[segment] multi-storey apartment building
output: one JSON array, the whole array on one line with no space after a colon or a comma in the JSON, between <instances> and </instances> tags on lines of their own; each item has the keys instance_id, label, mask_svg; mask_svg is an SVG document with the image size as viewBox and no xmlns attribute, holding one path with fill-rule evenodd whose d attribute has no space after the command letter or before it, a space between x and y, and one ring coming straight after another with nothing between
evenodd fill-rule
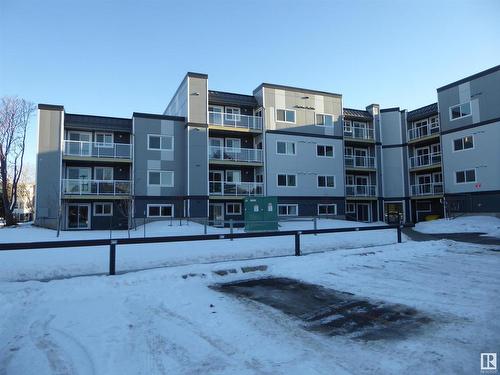
<instances>
[{"instance_id":1,"label":"multi-storey apartment building","mask_svg":"<svg viewBox=\"0 0 500 375\"><path fill-rule=\"evenodd\" d=\"M134 225L134 220L152 220L174 217L209 218L212 224L221 225L226 220L242 220L244 216L243 198L250 196L272 196L277 198L279 216L312 216L323 215L362 221L419 221L431 214L444 216L443 205L461 211L498 212L498 165L499 109L494 103L500 98L498 79L500 67L438 89L438 102L409 112L398 108L381 109L374 103L363 110L343 108L341 95L335 93L264 83L247 95L210 90L207 74L187 73L162 115L133 112L131 119L68 114L62 106L39 105L39 144L37 166L36 222L41 225L66 229L121 228Z\"/></svg>"}]
</instances>

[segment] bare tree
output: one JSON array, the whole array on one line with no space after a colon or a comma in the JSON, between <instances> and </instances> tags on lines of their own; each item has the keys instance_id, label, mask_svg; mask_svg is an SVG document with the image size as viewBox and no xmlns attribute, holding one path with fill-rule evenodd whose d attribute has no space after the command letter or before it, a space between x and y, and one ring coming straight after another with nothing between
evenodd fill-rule
<instances>
[{"instance_id":1,"label":"bare tree","mask_svg":"<svg viewBox=\"0 0 500 375\"><path fill-rule=\"evenodd\" d=\"M13 212L17 202L18 186L22 174L25 148L26 134L29 121L35 110L34 104L26 100L14 97L2 97L0 105L0 179L2 190L2 199L6 226L14 225L16 223Z\"/></svg>"}]
</instances>

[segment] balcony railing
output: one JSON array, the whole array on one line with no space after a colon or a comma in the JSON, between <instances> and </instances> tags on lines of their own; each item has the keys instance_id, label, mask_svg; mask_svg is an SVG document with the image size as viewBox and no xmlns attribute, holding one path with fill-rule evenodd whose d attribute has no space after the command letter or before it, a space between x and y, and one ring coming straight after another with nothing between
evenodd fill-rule
<instances>
[{"instance_id":1,"label":"balcony railing","mask_svg":"<svg viewBox=\"0 0 500 375\"><path fill-rule=\"evenodd\" d=\"M209 124L232 128L238 128L254 130L262 130L262 117L237 114L233 114L217 112L209 112Z\"/></svg>"},{"instance_id":2,"label":"balcony railing","mask_svg":"<svg viewBox=\"0 0 500 375\"><path fill-rule=\"evenodd\" d=\"M229 147L209 146L209 156L210 160L219 160L241 162L253 162L262 163L262 149L240 148Z\"/></svg>"},{"instance_id":3,"label":"balcony railing","mask_svg":"<svg viewBox=\"0 0 500 375\"><path fill-rule=\"evenodd\" d=\"M263 195L263 183L255 182L233 182L213 181L209 181L209 194L213 195L234 196L259 196Z\"/></svg>"},{"instance_id":4,"label":"balcony railing","mask_svg":"<svg viewBox=\"0 0 500 375\"><path fill-rule=\"evenodd\" d=\"M412 140L420 138L423 138L431 135L438 134L440 129L438 123L433 123L434 126L431 126L431 124L414 128L408 129L408 140Z\"/></svg>"},{"instance_id":5,"label":"balcony railing","mask_svg":"<svg viewBox=\"0 0 500 375\"><path fill-rule=\"evenodd\" d=\"M374 140L374 129L372 128L360 126L351 125L349 126L344 126L344 137L352 138L357 139Z\"/></svg>"},{"instance_id":6,"label":"balcony railing","mask_svg":"<svg viewBox=\"0 0 500 375\"><path fill-rule=\"evenodd\" d=\"M132 159L132 144L112 143L89 142L83 141L64 140L64 155L71 156L105 158L113 158Z\"/></svg>"},{"instance_id":7,"label":"balcony railing","mask_svg":"<svg viewBox=\"0 0 500 375\"><path fill-rule=\"evenodd\" d=\"M132 181L128 180L98 180L76 179L63 179L62 186L63 194L68 195L104 195L113 196L130 195L132 190Z\"/></svg>"},{"instance_id":8,"label":"balcony railing","mask_svg":"<svg viewBox=\"0 0 500 375\"><path fill-rule=\"evenodd\" d=\"M427 154L416 156L410 157L409 160L410 164L410 168L416 168L429 166L438 165L441 163L441 153L430 153L432 154Z\"/></svg>"},{"instance_id":9,"label":"balcony railing","mask_svg":"<svg viewBox=\"0 0 500 375\"><path fill-rule=\"evenodd\" d=\"M437 195L442 194L443 192L443 184L441 183L430 183L426 184L423 184L411 185L411 195L414 196Z\"/></svg>"},{"instance_id":10,"label":"balcony railing","mask_svg":"<svg viewBox=\"0 0 500 375\"><path fill-rule=\"evenodd\" d=\"M346 196L361 197L375 197L376 195L376 185L346 185Z\"/></svg>"},{"instance_id":11,"label":"balcony railing","mask_svg":"<svg viewBox=\"0 0 500 375\"><path fill-rule=\"evenodd\" d=\"M345 158L345 167L366 168L375 168L375 158L371 156L362 156L346 155Z\"/></svg>"}]
</instances>

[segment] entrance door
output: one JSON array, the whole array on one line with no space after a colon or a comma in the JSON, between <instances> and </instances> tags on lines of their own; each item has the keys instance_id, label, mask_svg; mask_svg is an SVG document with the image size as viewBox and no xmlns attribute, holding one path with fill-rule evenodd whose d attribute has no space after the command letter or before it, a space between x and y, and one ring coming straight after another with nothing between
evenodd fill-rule
<instances>
[{"instance_id":1,"label":"entrance door","mask_svg":"<svg viewBox=\"0 0 500 375\"><path fill-rule=\"evenodd\" d=\"M81 132L70 131L68 134L68 139L73 142L69 142L69 151L70 155L87 156L91 156L91 151L92 133L86 132Z\"/></svg>"},{"instance_id":2,"label":"entrance door","mask_svg":"<svg viewBox=\"0 0 500 375\"><path fill-rule=\"evenodd\" d=\"M221 138L211 138L209 139L210 143L210 158L213 159L217 159L222 160L224 159L223 148L223 139Z\"/></svg>"},{"instance_id":3,"label":"entrance door","mask_svg":"<svg viewBox=\"0 0 500 375\"><path fill-rule=\"evenodd\" d=\"M90 204L69 204L67 210L67 225L68 229L90 229Z\"/></svg>"},{"instance_id":4,"label":"entrance door","mask_svg":"<svg viewBox=\"0 0 500 375\"><path fill-rule=\"evenodd\" d=\"M417 176L418 187L420 195L421 194L430 194L431 192L431 185L432 179L430 174L425 174L427 175L421 175Z\"/></svg>"},{"instance_id":5,"label":"entrance door","mask_svg":"<svg viewBox=\"0 0 500 375\"><path fill-rule=\"evenodd\" d=\"M368 167L367 162L367 150L365 149L354 149L355 161L355 166L358 167Z\"/></svg>"},{"instance_id":6,"label":"entrance door","mask_svg":"<svg viewBox=\"0 0 500 375\"><path fill-rule=\"evenodd\" d=\"M364 176L355 176L356 194L358 196L365 196L369 195L368 192L368 177Z\"/></svg>"},{"instance_id":7,"label":"entrance door","mask_svg":"<svg viewBox=\"0 0 500 375\"><path fill-rule=\"evenodd\" d=\"M210 203L209 206L209 220L212 225L219 227L223 227L224 225L224 204L222 203Z\"/></svg>"},{"instance_id":8,"label":"entrance door","mask_svg":"<svg viewBox=\"0 0 500 375\"><path fill-rule=\"evenodd\" d=\"M366 203L358 203L357 206L357 221L368 222L370 221L370 204Z\"/></svg>"},{"instance_id":9,"label":"entrance door","mask_svg":"<svg viewBox=\"0 0 500 375\"><path fill-rule=\"evenodd\" d=\"M221 195L223 194L223 178L224 172L222 171L210 171L209 174L209 185L210 189L209 192L210 194Z\"/></svg>"},{"instance_id":10,"label":"entrance door","mask_svg":"<svg viewBox=\"0 0 500 375\"><path fill-rule=\"evenodd\" d=\"M420 166L424 166L429 164L429 148L427 147L422 147L424 148L420 148L416 149L417 159L417 167Z\"/></svg>"},{"instance_id":11,"label":"entrance door","mask_svg":"<svg viewBox=\"0 0 500 375\"><path fill-rule=\"evenodd\" d=\"M69 194L87 194L91 193L91 186L90 182L92 175L92 169L88 167L67 167L66 174L67 179L66 184L64 191Z\"/></svg>"},{"instance_id":12,"label":"entrance door","mask_svg":"<svg viewBox=\"0 0 500 375\"><path fill-rule=\"evenodd\" d=\"M385 219L388 224L399 224L403 219L403 204L398 202L393 202L389 203L385 203Z\"/></svg>"}]
</instances>

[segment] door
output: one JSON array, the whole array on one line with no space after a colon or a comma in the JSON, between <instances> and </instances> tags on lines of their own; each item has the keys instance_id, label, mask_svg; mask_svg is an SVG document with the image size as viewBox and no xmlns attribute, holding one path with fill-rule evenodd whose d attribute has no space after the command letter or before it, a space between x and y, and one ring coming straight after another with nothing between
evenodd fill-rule
<instances>
[{"instance_id":1,"label":"door","mask_svg":"<svg viewBox=\"0 0 500 375\"><path fill-rule=\"evenodd\" d=\"M90 229L90 204L69 204L67 210L67 229Z\"/></svg>"},{"instance_id":2,"label":"door","mask_svg":"<svg viewBox=\"0 0 500 375\"><path fill-rule=\"evenodd\" d=\"M209 221L213 226L222 227L224 226L224 204L222 203L210 203L209 206Z\"/></svg>"},{"instance_id":3,"label":"door","mask_svg":"<svg viewBox=\"0 0 500 375\"><path fill-rule=\"evenodd\" d=\"M388 224L398 224L403 221L403 204L401 203L392 202L390 203L385 203L385 219Z\"/></svg>"},{"instance_id":4,"label":"door","mask_svg":"<svg viewBox=\"0 0 500 375\"><path fill-rule=\"evenodd\" d=\"M70 155L83 156L91 156L91 151L92 133L88 132L82 132L68 131L68 139L72 142L69 142L69 150L68 150Z\"/></svg>"},{"instance_id":5,"label":"door","mask_svg":"<svg viewBox=\"0 0 500 375\"><path fill-rule=\"evenodd\" d=\"M417 158L417 162L416 167L420 166L424 166L429 164L429 148L427 147L423 147L425 148L420 148L416 149Z\"/></svg>"},{"instance_id":6,"label":"door","mask_svg":"<svg viewBox=\"0 0 500 375\"><path fill-rule=\"evenodd\" d=\"M223 107L221 106L209 106L209 122L210 124L221 125L223 124L223 120L222 116L223 112Z\"/></svg>"},{"instance_id":7,"label":"door","mask_svg":"<svg viewBox=\"0 0 500 375\"><path fill-rule=\"evenodd\" d=\"M431 184L432 180L430 174L425 174L427 175L421 175L417 176L418 188L418 193L421 194L427 194L431 193Z\"/></svg>"},{"instance_id":8,"label":"door","mask_svg":"<svg viewBox=\"0 0 500 375\"><path fill-rule=\"evenodd\" d=\"M210 143L210 159L214 159L223 160L223 139L221 138L211 138L209 139Z\"/></svg>"},{"instance_id":9,"label":"door","mask_svg":"<svg viewBox=\"0 0 500 375\"><path fill-rule=\"evenodd\" d=\"M371 218L370 211L370 204L366 203L358 203L357 206L357 221L368 222L369 222Z\"/></svg>"},{"instance_id":10,"label":"door","mask_svg":"<svg viewBox=\"0 0 500 375\"><path fill-rule=\"evenodd\" d=\"M222 195L223 191L223 171L210 171L209 174L209 193L211 194Z\"/></svg>"},{"instance_id":11,"label":"door","mask_svg":"<svg viewBox=\"0 0 500 375\"><path fill-rule=\"evenodd\" d=\"M356 194L358 196L368 196L369 194L368 188L369 190L368 181L368 177L364 176L355 176Z\"/></svg>"},{"instance_id":12,"label":"door","mask_svg":"<svg viewBox=\"0 0 500 375\"><path fill-rule=\"evenodd\" d=\"M354 149L355 161L355 166L360 167L368 167L367 162L367 150L365 149Z\"/></svg>"},{"instance_id":13,"label":"door","mask_svg":"<svg viewBox=\"0 0 500 375\"><path fill-rule=\"evenodd\" d=\"M83 167L67 167L66 174L67 179L66 184L64 188L64 192L68 194L87 194L91 193L91 186L90 179L91 181L92 172L91 168Z\"/></svg>"}]
</instances>

